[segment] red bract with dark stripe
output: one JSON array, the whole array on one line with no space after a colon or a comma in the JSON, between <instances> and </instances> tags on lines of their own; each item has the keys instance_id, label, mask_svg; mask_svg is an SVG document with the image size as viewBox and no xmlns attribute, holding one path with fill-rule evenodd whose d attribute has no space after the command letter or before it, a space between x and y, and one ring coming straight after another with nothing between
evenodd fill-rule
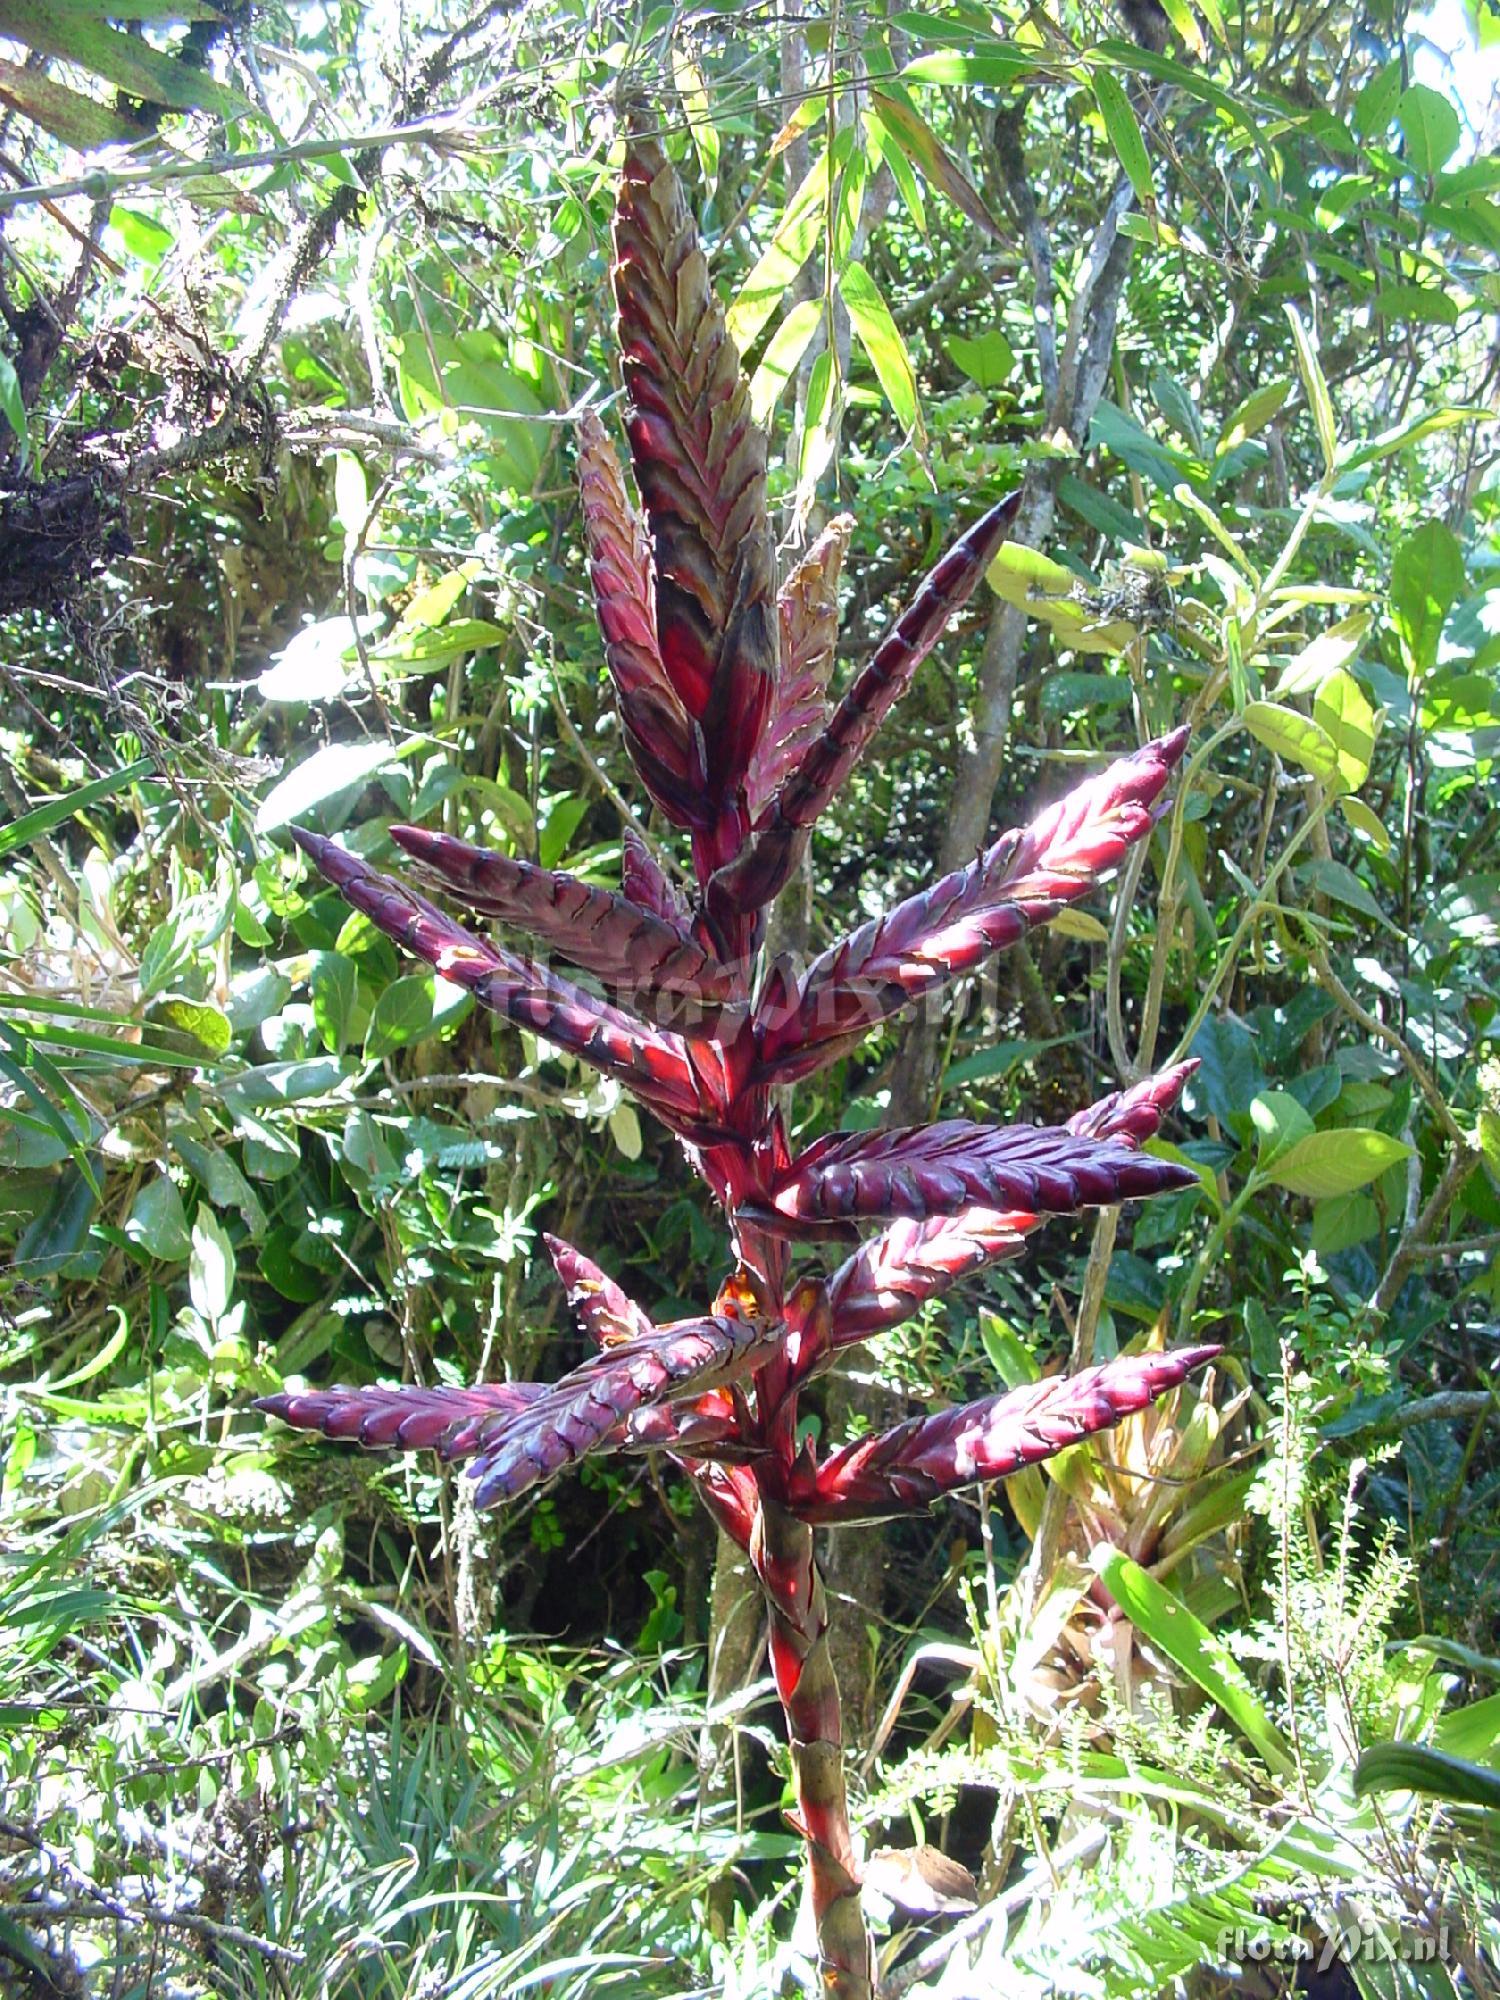
<instances>
[{"instance_id":1,"label":"red bract with dark stripe","mask_svg":"<svg viewBox=\"0 0 1500 2000\"><path fill-rule=\"evenodd\" d=\"M943 879L831 946L804 973L759 965L765 909L804 854L812 830L928 653L977 587L1018 512L1014 494L963 527L870 659L833 699L840 571L854 523L841 516L777 587L761 436L678 181L654 139L630 134L615 230L614 274L637 505L600 420L584 419L578 461L591 579L626 746L646 793L685 842L695 902L680 894L641 827L624 827L621 894L433 830L393 829L431 892L570 961L611 999L472 929L331 839L298 831L309 859L380 931L503 1017L618 1081L677 1136L725 1212L736 1267L704 1316L661 1325L579 1248L545 1239L590 1353L557 1382L287 1391L264 1404L291 1424L379 1448L426 1448L466 1465L480 1506L513 1499L587 1454L664 1449L691 1478L716 1521L747 1550L769 1607L771 1663L787 1720L825 1996L870 2000L873 1970L845 1801L839 1709L812 1526L921 1508L952 1490L1002 1478L1116 1422L1207 1364L1213 1348L1122 1356L1097 1369L925 1415L822 1456L799 1438L799 1396L847 1350L1023 1248L1045 1219L1187 1186L1192 1170L1142 1151L1178 1098L1189 1064L1110 1095L1059 1127L993 1128L960 1119L890 1132L828 1133L794 1155L772 1091L852 1051L870 1028L969 973L995 952L1086 896L1151 829L1186 738L1180 731L1122 757ZM835 1235L855 1245L830 1274L789 1277L790 1238Z\"/></svg>"}]
</instances>

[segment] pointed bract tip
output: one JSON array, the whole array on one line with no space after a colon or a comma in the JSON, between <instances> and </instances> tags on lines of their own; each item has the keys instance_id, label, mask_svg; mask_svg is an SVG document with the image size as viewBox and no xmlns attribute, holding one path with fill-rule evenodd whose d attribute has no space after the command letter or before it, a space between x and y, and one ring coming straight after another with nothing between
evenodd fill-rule
<instances>
[{"instance_id":1,"label":"pointed bract tip","mask_svg":"<svg viewBox=\"0 0 1500 2000\"><path fill-rule=\"evenodd\" d=\"M1222 1344L1201 1344L1192 1347L1168 1350L1164 1358L1169 1359L1181 1367L1185 1374L1195 1372L1221 1356L1225 1350Z\"/></svg>"},{"instance_id":2,"label":"pointed bract tip","mask_svg":"<svg viewBox=\"0 0 1500 2000\"><path fill-rule=\"evenodd\" d=\"M1191 738L1191 725L1185 723L1157 741L1155 747L1163 762L1171 769L1180 761Z\"/></svg>"},{"instance_id":3,"label":"pointed bract tip","mask_svg":"<svg viewBox=\"0 0 1500 2000\"><path fill-rule=\"evenodd\" d=\"M390 826L389 832L392 841L404 852L418 860L427 860L441 850L444 836L437 831L404 824Z\"/></svg>"}]
</instances>

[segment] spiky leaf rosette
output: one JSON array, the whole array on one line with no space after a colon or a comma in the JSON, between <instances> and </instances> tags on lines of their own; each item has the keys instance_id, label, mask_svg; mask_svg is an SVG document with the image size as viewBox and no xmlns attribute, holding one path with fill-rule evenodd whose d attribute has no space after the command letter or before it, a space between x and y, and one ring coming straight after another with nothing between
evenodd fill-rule
<instances>
[{"instance_id":1,"label":"spiky leaf rosette","mask_svg":"<svg viewBox=\"0 0 1500 2000\"><path fill-rule=\"evenodd\" d=\"M1044 1217L1028 1210L969 1206L953 1214L920 1221L904 1217L852 1253L828 1282L831 1321L830 1346L834 1350L900 1323L967 1276L991 1264L1017 1255ZM1138 1146L1156 1135L1166 1111L1174 1104L1198 1063L1189 1061L1170 1068L1127 1091L1113 1093L1068 1121L1066 1129L1074 1135Z\"/></svg>"},{"instance_id":2,"label":"spiky leaf rosette","mask_svg":"<svg viewBox=\"0 0 1500 2000\"><path fill-rule=\"evenodd\" d=\"M829 523L783 584L778 599L780 650L778 675L770 711L747 776L747 799L753 823L759 821L774 795L826 724L829 708L827 689L835 658L839 621L838 587L843 561L854 525L854 517L844 513Z\"/></svg>"},{"instance_id":3,"label":"spiky leaf rosette","mask_svg":"<svg viewBox=\"0 0 1500 2000\"><path fill-rule=\"evenodd\" d=\"M381 931L480 1001L622 1082L667 1125L690 1138L716 1137L722 1106L714 1104L680 1037L652 1027L532 962L477 939L408 887L382 875L330 839L296 828L293 836L328 880Z\"/></svg>"},{"instance_id":4,"label":"spiky leaf rosette","mask_svg":"<svg viewBox=\"0 0 1500 2000\"><path fill-rule=\"evenodd\" d=\"M801 1520L824 1523L869 1520L909 1512L959 1488L1005 1478L1123 1420L1179 1384L1222 1352L1217 1346L1197 1346L1171 1352L1125 1355L1070 1376L1050 1377L1003 1394L911 1421L838 1450L817 1467L799 1460L789 1503Z\"/></svg>"},{"instance_id":5,"label":"spiky leaf rosette","mask_svg":"<svg viewBox=\"0 0 1500 2000\"><path fill-rule=\"evenodd\" d=\"M973 1206L1062 1215L1193 1185L1196 1176L1188 1166L1142 1154L1132 1142L1116 1138L1099 1139L1058 1128L1023 1126L992 1128L957 1118L929 1126L825 1137L803 1152L773 1184L768 1202L747 1204L744 1211L769 1230L793 1236L840 1234L843 1225L865 1220L951 1215Z\"/></svg>"},{"instance_id":6,"label":"spiky leaf rosette","mask_svg":"<svg viewBox=\"0 0 1500 2000\"><path fill-rule=\"evenodd\" d=\"M735 858L716 872L708 887L708 909L722 921L764 908L790 879L813 825L850 774L882 722L952 618L968 600L1017 516L1021 496L1016 492L989 510L948 549L837 705L831 717L773 798L754 834Z\"/></svg>"},{"instance_id":7,"label":"spiky leaf rosette","mask_svg":"<svg viewBox=\"0 0 1500 2000\"><path fill-rule=\"evenodd\" d=\"M699 1025L716 1020L720 1009L737 996L734 975L687 931L627 899L563 873L484 849L445 833L398 825L391 829L392 840L421 865L428 882L480 914L520 929L615 989L626 989L639 1009L653 1019Z\"/></svg>"},{"instance_id":8,"label":"spiky leaf rosette","mask_svg":"<svg viewBox=\"0 0 1500 2000\"><path fill-rule=\"evenodd\" d=\"M777 660L774 557L766 508L766 439L751 419L748 391L677 175L659 145L634 119L628 137L614 224L614 277L633 463L652 538L657 644L664 670L682 707L702 732L706 770L703 794L684 806L692 825L709 835L705 850L723 860L735 852L746 828L743 783L772 702Z\"/></svg>"},{"instance_id":9,"label":"spiky leaf rosette","mask_svg":"<svg viewBox=\"0 0 1500 2000\"><path fill-rule=\"evenodd\" d=\"M784 1083L808 1074L846 1052L874 1026L960 977L1085 895L1155 823L1155 807L1187 743L1188 731L1182 728L1084 781L1022 829L1008 832L970 863L872 921L820 956L788 993L785 979L773 979L758 1012L763 1041L759 1079Z\"/></svg>"}]
</instances>

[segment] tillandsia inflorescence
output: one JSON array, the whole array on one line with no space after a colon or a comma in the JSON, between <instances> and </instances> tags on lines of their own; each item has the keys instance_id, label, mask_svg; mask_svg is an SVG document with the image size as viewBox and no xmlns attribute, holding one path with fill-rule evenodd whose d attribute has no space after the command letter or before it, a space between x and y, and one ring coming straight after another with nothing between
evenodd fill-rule
<instances>
[{"instance_id":1,"label":"tillandsia inflorescence","mask_svg":"<svg viewBox=\"0 0 1500 2000\"><path fill-rule=\"evenodd\" d=\"M1142 1150L1186 1081L1184 1065L1098 1103L1060 1128L992 1128L955 1118L923 1127L827 1136L794 1153L777 1091L846 1054L875 1025L955 981L1086 894L1151 827L1186 738L1180 731L1126 756L955 871L827 950L804 971L760 965L767 906L797 866L812 829L950 619L968 600L1017 514L1014 496L982 515L942 557L871 658L836 701L830 695L840 569L852 522L836 519L780 585L767 511L766 450L678 180L656 142L635 124L627 135L613 265L638 513L600 421L583 422L578 463L594 593L626 743L645 789L666 821L689 836L697 896L691 907L670 885L637 828L626 827L621 895L416 827L392 832L433 892L535 939L607 988L608 998L507 945L476 936L432 902L323 836L296 834L312 861L379 929L501 1014L620 1080L673 1131L726 1214L737 1265L705 1315L660 1326L577 1248L547 1239L576 1316L598 1351L558 1382L283 1393L264 1405L291 1424L375 1446L423 1447L468 1464L480 1507L511 1499L588 1453L660 1449L672 1454L719 1523L748 1552L768 1605L771 1661L788 1728L824 1991L836 2000L868 2000L874 1975L845 1800L839 1705L812 1529L919 1509L952 1490L1005 1477L1140 1409L1217 1352L1205 1347L1130 1357L910 1421L821 1456L798 1433L798 1394L847 1347L905 1319L970 1273L1017 1252L1043 1219L1185 1186L1191 1171ZM833 1237L852 1246L831 1274L792 1276L795 1242Z\"/></svg>"}]
</instances>

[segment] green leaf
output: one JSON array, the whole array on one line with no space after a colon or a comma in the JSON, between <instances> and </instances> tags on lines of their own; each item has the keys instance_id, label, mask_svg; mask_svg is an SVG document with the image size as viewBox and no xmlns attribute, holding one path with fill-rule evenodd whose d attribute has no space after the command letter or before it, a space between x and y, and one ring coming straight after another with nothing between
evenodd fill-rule
<instances>
[{"instance_id":1,"label":"green leaf","mask_svg":"<svg viewBox=\"0 0 1500 2000\"><path fill-rule=\"evenodd\" d=\"M972 338L955 336L948 338L945 344L950 358L982 389L998 388L1008 381L1017 364L1014 350L1005 335L996 328Z\"/></svg>"},{"instance_id":2,"label":"green leaf","mask_svg":"<svg viewBox=\"0 0 1500 2000\"><path fill-rule=\"evenodd\" d=\"M236 1278L236 1260L232 1243L213 1210L205 1203L200 1203L191 1234L189 1270L189 1291L192 1305L211 1326L224 1317L233 1296Z\"/></svg>"},{"instance_id":3,"label":"green leaf","mask_svg":"<svg viewBox=\"0 0 1500 2000\"><path fill-rule=\"evenodd\" d=\"M1355 1796L1397 1791L1411 1792L1460 1804L1500 1811L1500 1771L1418 1744L1388 1742L1372 1746L1361 1754L1352 1780Z\"/></svg>"},{"instance_id":4,"label":"green leaf","mask_svg":"<svg viewBox=\"0 0 1500 2000\"><path fill-rule=\"evenodd\" d=\"M1289 1748L1269 1718L1251 1682L1224 1644L1179 1600L1123 1552L1108 1544L1099 1544L1089 1560L1125 1614L1151 1644L1175 1664L1216 1703L1277 1774L1289 1774L1295 1767Z\"/></svg>"},{"instance_id":5,"label":"green leaf","mask_svg":"<svg viewBox=\"0 0 1500 2000\"><path fill-rule=\"evenodd\" d=\"M914 107L902 98L873 88L869 94L889 132L931 185L946 195L956 207L994 241L1004 242L1008 240L979 194Z\"/></svg>"},{"instance_id":6,"label":"green leaf","mask_svg":"<svg viewBox=\"0 0 1500 2000\"><path fill-rule=\"evenodd\" d=\"M906 64L901 73L906 81L946 86L975 84L1005 87L1035 72L1038 66L1036 58L1017 48L1013 53L1003 49L981 51L939 50L919 56Z\"/></svg>"},{"instance_id":7,"label":"green leaf","mask_svg":"<svg viewBox=\"0 0 1500 2000\"><path fill-rule=\"evenodd\" d=\"M400 758L412 753L426 739L415 739L396 747L383 738L348 744L330 744L318 750L277 783L262 802L256 820L257 831L264 834L280 830L311 811L393 765Z\"/></svg>"},{"instance_id":8,"label":"green leaf","mask_svg":"<svg viewBox=\"0 0 1500 2000\"><path fill-rule=\"evenodd\" d=\"M1459 143L1461 129L1458 113L1447 97L1425 84L1414 83L1401 94L1395 114L1406 138L1407 156L1416 171L1426 176L1435 175L1446 163Z\"/></svg>"},{"instance_id":9,"label":"green leaf","mask_svg":"<svg viewBox=\"0 0 1500 2000\"><path fill-rule=\"evenodd\" d=\"M558 869L589 810L591 802L587 796L562 793L553 799L545 814L540 828L538 844L538 859L541 866L548 869Z\"/></svg>"},{"instance_id":10,"label":"green leaf","mask_svg":"<svg viewBox=\"0 0 1500 2000\"><path fill-rule=\"evenodd\" d=\"M1331 398L1318 357L1314 339L1293 305L1287 304L1284 308L1292 331L1299 372L1304 386L1326 468L1331 471L1335 463L1337 451L1337 431Z\"/></svg>"},{"instance_id":11,"label":"green leaf","mask_svg":"<svg viewBox=\"0 0 1500 2000\"><path fill-rule=\"evenodd\" d=\"M1372 302L1373 311L1380 319L1410 321L1445 326L1456 326L1460 311L1455 300L1436 287L1412 283L1383 286Z\"/></svg>"},{"instance_id":12,"label":"green leaf","mask_svg":"<svg viewBox=\"0 0 1500 2000\"><path fill-rule=\"evenodd\" d=\"M0 827L0 857L26 845L41 834L155 771L154 759L142 758L43 805Z\"/></svg>"},{"instance_id":13,"label":"green leaf","mask_svg":"<svg viewBox=\"0 0 1500 2000\"><path fill-rule=\"evenodd\" d=\"M1348 791L1357 791L1368 776L1373 756L1377 724L1374 712L1358 681L1345 671L1337 671L1322 681L1313 700L1314 719L1335 746L1341 783Z\"/></svg>"},{"instance_id":14,"label":"green leaf","mask_svg":"<svg viewBox=\"0 0 1500 2000\"><path fill-rule=\"evenodd\" d=\"M338 952L323 951L314 954L309 984L314 1021L325 1048L332 1054L338 1054L348 1042L357 998L358 976L354 961Z\"/></svg>"},{"instance_id":15,"label":"green leaf","mask_svg":"<svg viewBox=\"0 0 1500 2000\"><path fill-rule=\"evenodd\" d=\"M180 1262L190 1257L191 1239L182 1197L174 1181L166 1173L158 1173L137 1195L125 1224L125 1234L144 1248L152 1258L165 1262Z\"/></svg>"},{"instance_id":16,"label":"green leaf","mask_svg":"<svg viewBox=\"0 0 1500 2000\"><path fill-rule=\"evenodd\" d=\"M728 331L740 352L744 354L775 311L786 291L819 240L829 192L830 154L825 149L789 199L769 245L747 275L727 312Z\"/></svg>"},{"instance_id":17,"label":"green leaf","mask_svg":"<svg viewBox=\"0 0 1500 2000\"><path fill-rule=\"evenodd\" d=\"M1441 521L1429 520L1408 536L1398 548L1393 562L1390 591L1392 613L1410 679L1416 680L1435 666L1442 629L1448 613L1466 586L1463 553L1452 531Z\"/></svg>"},{"instance_id":18,"label":"green leaf","mask_svg":"<svg viewBox=\"0 0 1500 2000\"><path fill-rule=\"evenodd\" d=\"M673 76L697 155L705 186L711 191L717 175L720 152L719 132L713 118L706 82L701 69L681 42L674 38L672 49Z\"/></svg>"},{"instance_id":19,"label":"green leaf","mask_svg":"<svg viewBox=\"0 0 1500 2000\"><path fill-rule=\"evenodd\" d=\"M1263 1169L1314 1132L1313 1120L1301 1103L1288 1092L1273 1090L1257 1094L1250 1106L1251 1122L1258 1136L1257 1167Z\"/></svg>"},{"instance_id":20,"label":"green leaf","mask_svg":"<svg viewBox=\"0 0 1500 2000\"><path fill-rule=\"evenodd\" d=\"M1391 1166L1411 1156L1413 1148L1405 1142L1372 1128L1355 1127L1315 1132L1297 1143L1270 1166L1267 1178L1291 1192L1315 1200L1352 1193L1374 1181Z\"/></svg>"},{"instance_id":21,"label":"green leaf","mask_svg":"<svg viewBox=\"0 0 1500 2000\"><path fill-rule=\"evenodd\" d=\"M136 143L141 137L140 128L119 110L71 89L39 70L26 68L0 58L0 104L6 105L79 152L88 152L107 145Z\"/></svg>"},{"instance_id":22,"label":"green leaf","mask_svg":"<svg viewBox=\"0 0 1500 2000\"><path fill-rule=\"evenodd\" d=\"M1296 710L1275 703L1255 701L1247 704L1242 717L1246 726L1259 742L1285 760L1297 763L1325 784L1332 784L1340 777L1337 747L1320 725Z\"/></svg>"},{"instance_id":23,"label":"green leaf","mask_svg":"<svg viewBox=\"0 0 1500 2000\"><path fill-rule=\"evenodd\" d=\"M1395 453L1436 433L1462 425L1490 421L1492 413L1480 406L1448 405L1391 428L1348 456L1344 462L1347 469L1353 470Z\"/></svg>"},{"instance_id":24,"label":"green leaf","mask_svg":"<svg viewBox=\"0 0 1500 2000\"><path fill-rule=\"evenodd\" d=\"M1448 1755L1494 1764L1496 1747L1500 1742L1500 1694L1496 1694L1448 1712L1439 1719L1433 1731L1433 1746Z\"/></svg>"},{"instance_id":25,"label":"green leaf","mask_svg":"<svg viewBox=\"0 0 1500 2000\"><path fill-rule=\"evenodd\" d=\"M1380 853L1387 854L1391 851L1392 843L1389 831L1377 813L1363 800L1353 797L1341 797L1338 802L1340 810L1350 825L1370 839Z\"/></svg>"},{"instance_id":26,"label":"green leaf","mask_svg":"<svg viewBox=\"0 0 1500 2000\"><path fill-rule=\"evenodd\" d=\"M822 318L824 309L822 299L808 299L797 302L783 320L767 345L750 383L750 401L753 421L763 426L770 416L802 358Z\"/></svg>"},{"instance_id":27,"label":"green leaf","mask_svg":"<svg viewBox=\"0 0 1500 2000\"><path fill-rule=\"evenodd\" d=\"M881 292L862 264L852 261L840 276L840 290L855 331L899 422L908 433L922 433L916 379L908 350Z\"/></svg>"},{"instance_id":28,"label":"green leaf","mask_svg":"<svg viewBox=\"0 0 1500 2000\"><path fill-rule=\"evenodd\" d=\"M147 1019L151 1024L165 1028L213 1057L221 1057L228 1053L232 1039L231 1024L227 1016L211 1003L173 996L156 1000L148 1010Z\"/></svg>"},{"instance_id":29,"label":"green leaf","mask_svg":"<svg viewBox=\"0 0 1500 2000\"><path fill-rule=\"evenodd\" d=\"M9 356L0 352L0 410L19 444L21 464L25 463L28 440L28 420L15 367Z\"/></svg>"},{"instance_id":30,"label":"green leaf","mask_svg":"<svg viewBox=\"0 0 1500 2000\"><path fill-rule=\"evenodd\" d=\"M1137 116L1118 77L1110 70L1096 68L1091 79L1094 98L1111 144L1140 202L1148 209L1154 205L1154 187L1149 155Z\"/></svg>"},{"instance_id":31,"label":"green leaf","mask_svg":"<svg viewBox=\"0 0 1500 2000\"><path fill-rule=\"evenodd\" d=\"M1366 141L1382 139L1396 116L1397 107L1402 95L1404 60L1397 56L1384 65L1360 90L1351 112L1351 124L1357 136Z\"/></svg>"},{"instance_id":32,"label":"green leaf","mask_svg":"<svg viewBox=\"0 0 1500 2000\"><path fill-rule=\"evenodd\" d=\"M1372 626L1372 613L1360 612L1337 622L1315 638L1287 664L1273 692L1282 697L1312 693L1329 677L1344 668L1358 653Z\"/></svg>"},{"instance_id":33,"label":"green leaf","mask_svg":"<svg viewBox=\"0 0 1500 2000\"><path fill-rule=\"evenodd\" d=\"M373 1010L366 1035L364 1053L367 1060L375 1060L460 1020L473 1008L472 998L465 990L430 973L406 976L393 981L381 994Z\"/></svg>"}]
</instances>

